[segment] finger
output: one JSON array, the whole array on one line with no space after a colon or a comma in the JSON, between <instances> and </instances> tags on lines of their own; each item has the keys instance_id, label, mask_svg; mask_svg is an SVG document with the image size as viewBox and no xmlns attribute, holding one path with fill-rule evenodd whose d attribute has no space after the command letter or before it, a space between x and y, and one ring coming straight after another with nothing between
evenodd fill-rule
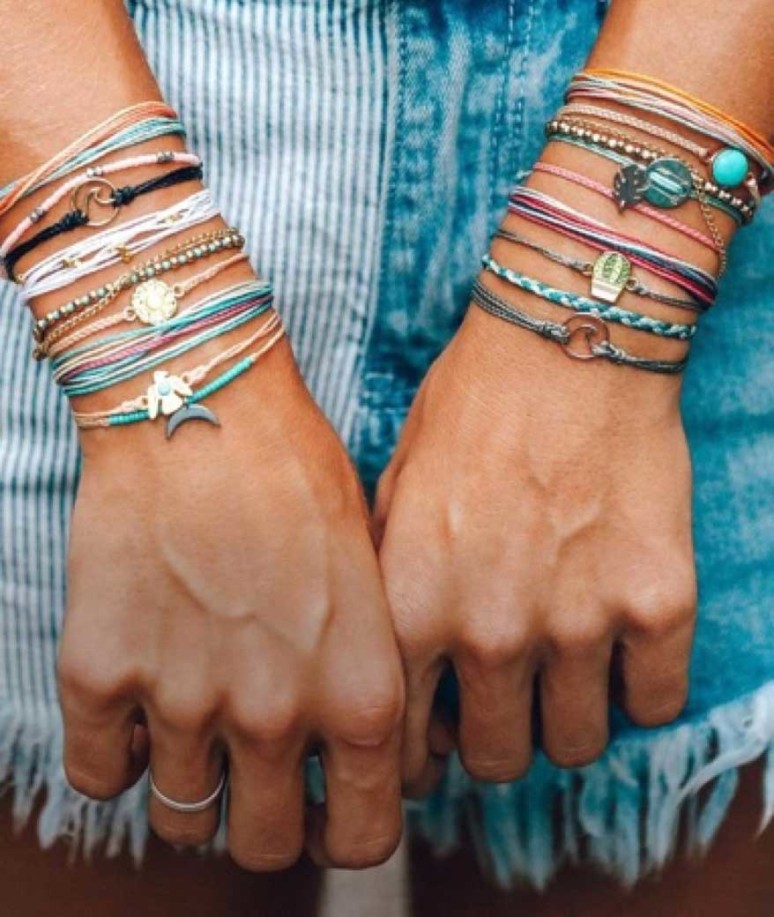
<instances>
[{"instance_id":1,"label":"finger","mask_svg":"<svg viewBox=\"0 0 774 917\"><path fill-rule=\"evenodd\" d=\"M418 798L428 794L441 777L443 769L443 761L431 750L430 741L431 730L437 741L443 729L433 713L433 702L444 664L443 660L436 660L432 663L423 665L417 662L406 662L406 708L404 717L401 768L403 791L406 796Z\"/></svg>"},{"instance_id":2,"label":"finger","mask_svg":"<svg viewBox=\"0 0 774 917\"><path fill-rule=\"evenodd\" d=\"M325 776L325 807L312 810L307 826L307 846L312 859L320 865L357 869L376 865L387 859L395 850L400 840L402 825L399 768L399 734L396 729L388 738L373 745L353 743L342 739L331 740L320 752Z\"/></svg>"},{"instance_id":3,"label":"finger","mask_svg":"<svg viewBox=\"0 0 774 917\"><path fill-rule=\"evenodd\" d=\"M534 663L527 653L508 659L491 659L461 651L455 658L455 665L460 685L460 711L459 744L461 760L468 773L476 779L497 782L512 781L524 775L530 765L532 754L531 712L534 674Z\"/></svg>"},{"instance_id":4,"label":"finger","mask_svg":"<svg viewBox=\"0 0 774 917\"><path fill-rule=\"evenodd\" d=\"M271 754L257 744L239 742L231 745L230 788L228 822L228 844L231 857L243 868L257 872L280 870L292 866L298 859L303 849L304 839L304 784L303 751L301 747L279 751L275 748Z\"/></svg>"},{"instance_id":5,"label":"finger","mask_svg":"<svg viewBox=\"0 0 774 917\"><path fill-rule=\"evenodd\" d=\"M610 665L613 640L607 639L579 647L566 648L551 653L540 674L540 692L542 739L544 750L554 763L563 767L583 766L596 759L606 748L608 737Z\"/></svg>"},{"instance_id":6,"label":"finger","mask_svg":"<svg viewBox=\"0 0 774 917\"><path fill-rule=\"evenodd\" d=\"M623 679L623 705L632 719L641 726L655 726L670 722L676 718L685 706L688 692L690 655L694 625L694 616L691 606L671 612L662 610L662 615L649 615L646 624L630 627L623 636L620 655Z\"/></svg>"},{"instance_id":7,"label":"finger","mask_svg":"<svg viewBox=\"0 0 774 917\"><path fill-rule=\"evenodd\" d=\"M84 667L71 671L59 668L60 699L64 726L64 765L68 781L73 788L91 798L103 800L113 798L134 784L146 769L148 757L147 742L142 741L142 731L137 731L138 709L126 696L89 677L89 670Z\"/></svg>"},{"instance_id":8,"label":"finger","mask_svg":"<svg viewBox=\"0 0 774 917\"><path fill-rule=\"evenodd\" d=\"M150 716L150 735L151 741L150 764L151 776L157 790L174 802L187 804L200 802L210 797L220 783L225 771L226 761L223 747L213 737L207 728L180 729ZM220 818L222 794L201 812L179 812L162 801L152 792L149 801L149 823L156 834L171 844L186 846L197 846L210 840L217 831Z\"/></svg>"}]
</instances>

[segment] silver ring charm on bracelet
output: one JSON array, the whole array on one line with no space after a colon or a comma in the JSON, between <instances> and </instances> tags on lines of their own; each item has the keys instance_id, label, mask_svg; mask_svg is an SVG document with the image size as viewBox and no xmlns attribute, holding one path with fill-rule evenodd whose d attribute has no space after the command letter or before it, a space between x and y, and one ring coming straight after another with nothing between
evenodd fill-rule
<instances>
[{"instance_id":1,"label":"silver ring charm on bracelet","mask_svg":"<svg viewBox=\"0 0 774 917\"><path fill-rule=\"evenodd\" d=\"M227 778L226 772L224 771L215 789L204 799L193 802L180 802L172 799L160 790L154 780L152 772L149 772L149 782L151 794L165 807L182 814L195 814L206 810L217 801L225 789Z\"/></svg>"},{"instance_id":2,"label":"silver ring charm on bracelet","mask_svg":"<svg viewBox=\"0 0 774 917\"><path fill-rule=\"evenodd\" d=\"M588 313L578 313L561 324L569 336L563 343L563 350L568 357L579 360L592 360L600 357L595 348L604 343L609 342L609 330L605 322L596 316ZM584 349L576 349L573 342L580 337L585 343Z\"/></svg>"}]
</instances>

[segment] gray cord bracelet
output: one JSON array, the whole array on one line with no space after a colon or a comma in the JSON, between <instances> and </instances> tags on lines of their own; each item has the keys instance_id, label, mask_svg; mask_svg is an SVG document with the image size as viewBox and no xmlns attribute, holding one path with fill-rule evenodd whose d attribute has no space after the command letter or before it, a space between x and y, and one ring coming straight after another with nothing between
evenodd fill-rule
<instances>
[{"instance_id":1,"label":"gray cord bracelet","mask_svg":"<svg viewBox=\"0 0 774 917\"><path fill-rule=\"evenodd\" d=\"M678 361L662 361L637 357L610 343L607 324L595 315L579 312L562 323L535 318L513 306L493 293L477 279L471 293L472 301L486 312L562 346L565 353L571 358L585 360L600 358L616 364L663 374L680 374L688 363L687 357Z\"/></svg>"}]
</instances>

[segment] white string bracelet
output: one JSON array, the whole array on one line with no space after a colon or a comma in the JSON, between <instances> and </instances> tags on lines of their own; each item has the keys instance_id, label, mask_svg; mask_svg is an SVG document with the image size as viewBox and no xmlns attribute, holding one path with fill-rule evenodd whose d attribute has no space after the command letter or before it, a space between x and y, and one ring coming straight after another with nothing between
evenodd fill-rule
<instances>
[{"instance_id":1,"label":"white string bracelet","mask_svg":"<svg viewBox=\"0 0 774 917\"><path fill-rule=\"evenodd\" d=\"M128 263L137 254L180 232L201 224L220 215L208 190L204 189L163 210L148 214L99 234L86 237L73 245L49 256L19 276L24 297L27 301L70 285L92 273L121 262Z\"/></svg>"}]
</instances>

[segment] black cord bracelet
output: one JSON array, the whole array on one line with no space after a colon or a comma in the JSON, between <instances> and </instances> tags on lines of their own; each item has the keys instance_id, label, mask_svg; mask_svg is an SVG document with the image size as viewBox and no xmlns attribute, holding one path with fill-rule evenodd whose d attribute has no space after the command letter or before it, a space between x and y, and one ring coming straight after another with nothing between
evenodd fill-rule
<instances>
[{"instance_id":1,"label":"black cord bracelet","mask_svg":"<svg viewBox=\"0 0 774 917\"><path fill-rule=\"evenodd\" d=\"M83 226L94 226L105 225L113 219L121 207L132 202L137 197L155 191L202 178L203 171L201 165L182 167L134 186L114 187L107 179L96 177L77 189L72 200L77 201L76 195L86 187L95 183L109 187L111 191L109 198L101 198L97 191L92 190L87 193L85 208L76 206L53 224L11 250L5 257L3 264L7 277L11 280L15 280L14 267L22 257L43 243L57 236ZM101 206L112 206L115 212L109 219L95 224L89 220L88 205L92 200Z\"/></svg>"}]
</instances>

